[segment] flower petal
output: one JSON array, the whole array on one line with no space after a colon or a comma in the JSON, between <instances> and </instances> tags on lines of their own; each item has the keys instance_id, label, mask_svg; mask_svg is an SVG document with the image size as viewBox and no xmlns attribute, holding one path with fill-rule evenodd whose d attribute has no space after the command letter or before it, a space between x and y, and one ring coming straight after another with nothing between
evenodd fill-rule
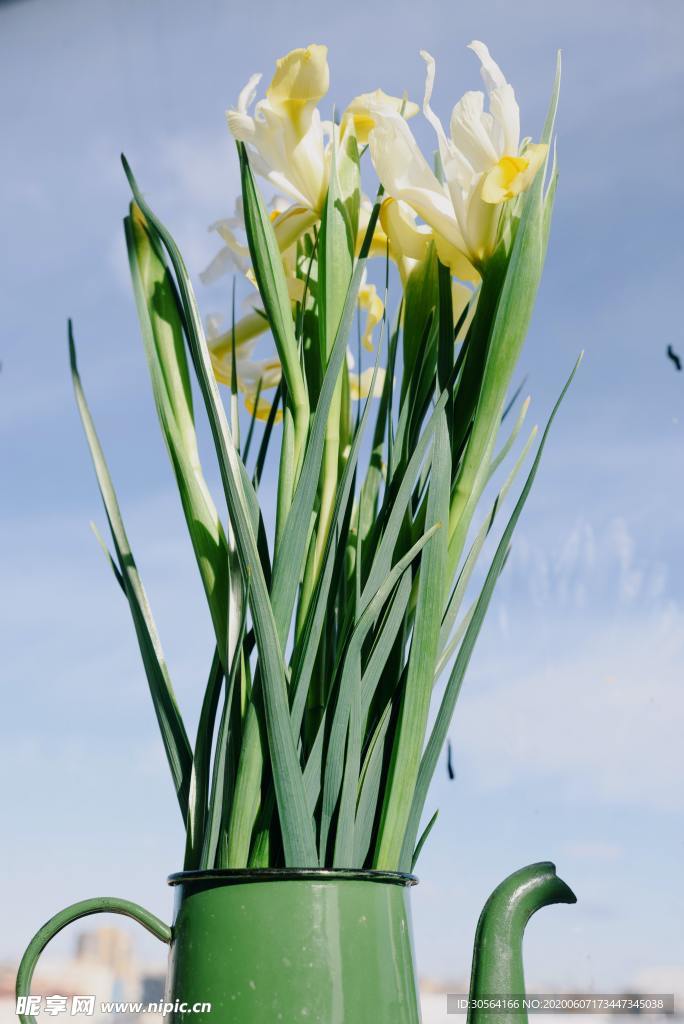
<instances>
[{"instance_id":1,"label":"flower petal","mask_svg":"<svg viewBox=\"0 0 684 1024\"><path fill-rule=\"evenodd\" d=\"M358 300L359 308L367 314L361 341L364 348L369 351L373 351L373 343L372 338L374 329L382 320L384 313L384 304L378 294L375 286L364 281L359 289Z\"/></svg>"},{"instance_id":2,"label":"flower petal","mask_svg":"<svg viewBox=\"0 0 684 1024\"><path fill-rule=\"evenodd\" d=\"M477 55L481 64L481 75L489 95L490 108L497 130L500 154L517 154L520 142L520 118L519 109L512 86L508 83L501 69L491 56L488 47L480 41L472 41L468 47Z\"/></svg>"},{"instance_id":3,"label":"flower petal","mask_svg":"<svg viewBox=\"0 0 684 1024\"><path fill-rule=\"evenodd\" d=\"M360 373L350 373L349 377L350 397L352 401L358 401L369 397L374 373L374 368L370 367ZM378 368L372 398L380 398L383 392L386 373L384 368Z\"/></svg>"},{"instance_id":4,"label":"flower petal","mask_svg":"<svg viewBox=\"0 0 684 1024\"><path fill-rule=\"evenodd\" d=\"M420 260L424 257L432 237L432 232L427 225L418 225L414 214L405 202L389 197L383 201L380 212L380 221L383 229L390 242L390 251L393 257L397 261L401 258L408 258L412 260Z\"/></svg>"},{"instance_id":5,"label":"flower petal","mask_svg":"<svg viewBox=\"0 0 684 1024\"><path fill-rule=\"evenodd\" d=\"M473 40L468 46L479 58L481 65L481 74L488 93L507 84L506 79L503 73L491 56L488 47L484 43L478 40Z\"/></svg>"},{"instance_id":6,"label":"flower petal","mask_svg":"<svg viewBox=\"0 0 684 1024\"><path fill-rule=\"evenodd\" d=\"M548 149L547 144L530 144L526 149L524 155L517 157L505 156L484 176L481 193L482 199L486 204L498 204L513 198L528 188L545 159Z\"/></svg>"},{"instance_id":7,"label":"flower petal","mask_svg":"<svg viewBox=\"0 0 684 1024\"><path fill-rule=\"evenodd\" d=\"M256 392L250 392L245 394L244 401L245 407L250 414L255 416L257 420L264 421L268 420L272 409L272 402L267 399L263 394L259 395L258 407L255 412L256 398ZM278 409L275 415L274 423L281 423L283 416L282 409Z\"/></svg>"},{"instance_id":8,"label":"flower petal","mask_svg":"<svg viewBox=\"0 0 684 1024\"><path fill-rule=\"evenodd\" d=\"M452 274L461 280L479 284L480 276L478 272L461 250L452 244L436 231L433 236L438 257L441 263L449 268Z\"/></svg>"},{"instance_id":9,"label":"flower petal","mask_svg":"<svg viewBox=\"0 0 684 1024\"><path fill-rule=\"evenodd\" d=\"M362 94L354 98L343 113L342 125L352 120L357 141L363 146L368 143L370 133L376 125L372 110L379 108L386 108L400 114L407 120L417 114L419 110L418 105L408 100L388 95L381 88L371 92Z\"/></svg>"},{"instance_id":10,"label":"flower petal","mask_svg":"<svg viewBox=\"0 0 684 1024\"><path fill-rule=\"evenodd\" d=\"M284 252L288 249L310 228L315 224L318 218L316 213L306 206L294 205L279 214L273 222L274 231L280 252Z\"/></svg>"},{"instance_id":11,"label":"flower petal","mask_svg":"<svg viewBox=\"0 0 684 1024\"><path fill-rule=\"evenodd\" d=\"M449 143L440 120L431 109L430 102L434 85L435 71L436 66L434 58L426 51L421 49L420 54L426 65L426 79L423 104L423 111L426 118L437 134L439 148L441 157L443 162L448 159L449 153Z\"/></svg>"},{"instance_id":12,"label":"flower petal","mask_svg":"<svg viewBox=\"0 0 684 1024\"><path fill-rule=\"evenodd\" d=\"M286 105L291 109L297 105L309 104L314 105L327 93L329 86L329 70L327 60L328 47L324 45L314 44L307 47L294 50L276 61L276 70L267 91L267 96L273 105Z\"/></svg>"},{"instance_id":13,"label":"flower petal","mask_svg":"<svg viewBox=\"0 0 684 1024\"><path fill-rule=\"evenodd\" d=\"M399 115L385 111L378 111L376 115L376 126L370 136L369 144L372 160L379 178L389 195L408 203L423 220L459 248L464 248L463 239L449 194L433 173L422 154L408 125Z\"/></svg>"}]
</instances>

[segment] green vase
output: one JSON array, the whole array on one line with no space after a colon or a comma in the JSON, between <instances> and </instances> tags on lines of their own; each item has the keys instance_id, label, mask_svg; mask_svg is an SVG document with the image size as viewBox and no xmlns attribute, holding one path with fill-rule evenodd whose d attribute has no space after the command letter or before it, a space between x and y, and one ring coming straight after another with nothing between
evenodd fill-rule
<instances>
[{"instance_id":1,"label":"green vase","mask_svg":"<svg viewBox=\"0 0 684 1024\"><path fill-rule=\"evenodd\" d=\"M132 917L170 947L165 999L165 1020L177 1024L265 1024L271 1022L314 1024L419 1024L420 1017L408 893L417 880L413 875L373 871L299 869L184 871L168 878L176 894L172 928L136 904L111 897L80 902L56 914L34 937L22 959L17 978L17 997L28 996L36 962L49 940L71 922L93 913L112 912ZM574 896L549 862L526 867L510 876L494 891L483 911L476 936L471 993L522 992L522 936L527 920L539 907L555 902L574 902ZM523 1024L524 1016L500 1014L487 1024ZM36 1024L32 1015L19 1013L23 1024ZM476 1010L468 1017L475 1024L479 1016Z\"/></svg>"},{"instance_id":2,"label":"green vase","mask_svg":"<svg viewBox=\"0 0 684 1024\"><path fill-rule=\"evenodd\" d=\"M414 965L408 890L417 880L411 875L371 871L273 870L184 871L168 878L176 893L172 929L142 909L126 901L105 899L75 905L55 917L37 935L23 960L17 987L18 995L28 992L33 967L41 950L56 932L83 915L107 910L133 917L170 947L165 1001L174 1006L164 1020L197 1024L259 1024L276 1021L327 1024L372 1021L376 1024L419 1024L418 991ZM199 1004L210 1004L211 1010L202 1011Z\"/></svg>"}]
</instances>

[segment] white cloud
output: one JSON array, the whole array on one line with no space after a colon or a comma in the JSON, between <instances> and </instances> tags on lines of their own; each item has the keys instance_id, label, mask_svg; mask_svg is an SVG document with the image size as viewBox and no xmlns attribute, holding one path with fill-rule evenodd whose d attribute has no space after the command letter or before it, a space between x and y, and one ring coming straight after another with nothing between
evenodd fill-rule
<instances>
[{"instance_id":1,"label":"white cloud","mask_svg":"<svg viewBox=\"0 0 684 1024\"><path fill-rule=\"evenodd\" d=\"M658 556L638 547L637 534L624 515L613 515L607 521L595 523L584 517L577 518L565 536L555 540L547 534L542 538L526 521L514 538L511 557L499 584L499 591L507 602L514 601L518 606L522 597L539 609L580 612L590 607L599 608L602 617L611 617L622 609L645 607L650 609L666 595L668 584L667 566Z\"/></svg>"},{"instance_id":2,"label":"white cloud","mask_svg":"<svg viewBox=\"0 0 684 1024\"><path fill-rule=\"evenodd\" d=\"M545 551L528 536L514 549L497 602L499 617L485 627L451 734L463 760L471 761L472 775L485 788L504 788L519 779L551 780L573 798L602 803L615 802L665 808L684 806L684 794L677 782L683 768L680 739L684 729L684 695L681 672L684 649L684 609L667 591L667 574L661 562L647 558L623 517L600 529L580 520L556 550ZM499 631L501 642L492 642L494 629Z\"/></svg>"}]
</instances>

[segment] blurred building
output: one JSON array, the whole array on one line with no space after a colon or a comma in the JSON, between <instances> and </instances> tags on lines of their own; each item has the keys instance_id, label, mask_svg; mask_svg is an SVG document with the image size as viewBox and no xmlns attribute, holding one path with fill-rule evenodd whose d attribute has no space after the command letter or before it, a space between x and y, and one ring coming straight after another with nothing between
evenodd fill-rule
<instances>
[{"instance_id":1,"label":"blurred building","mask_svg":"<svg viewBox=\"0 0 684 1024\"><path fill-rule=\"evenodd\" d=\"M117 1000L137 1000L140 996L141 985L140 966L135 962L132 936L117 927L101 927L91 931L82 933L77 937L76 947L75 964L87 970L89 966L104 966L111 972L113 980L113 991L110 998Z\"/></svg>"},{"instance_id":2,"label":"blurred building","mask_svg":"<svg viewBox=\"0 0 684 1024\"><path fill-rule=\"evenodd\" d=\"M164 971L146 968L137 960L131 936L124 930L114 927L101 927L77 934L73 956L65 959L51 958L48 952L38 965L31 988L32 994L44 997L58 995L71 1000L73 996L95 996L95 1011L93 1015L79 1018L97 1024L103 1024L106 1019L99 1011L99 1003L110 1001L140 1001L145 1003L158 1002L164 997ZM0 968L0 1024L17 1024L15 997L16 964L2 964ZM70 1007L66 1013L48 1017L42 1014L42 1019L55 1021L71 1019ZM146 1024L156 1024L156 1018L151 1014L144 1014ZM130 1015L117 1015L118 1024L132 1020Z\"/></svg>"}]
</instances>

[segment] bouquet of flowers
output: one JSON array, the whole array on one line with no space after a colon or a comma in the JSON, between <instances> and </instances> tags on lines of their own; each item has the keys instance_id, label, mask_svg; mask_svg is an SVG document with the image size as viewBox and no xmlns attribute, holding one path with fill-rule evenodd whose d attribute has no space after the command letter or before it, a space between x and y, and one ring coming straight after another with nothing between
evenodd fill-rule
<instances>
[{"instance_id":1,"label":"bouquet of flowers","mask_svg":"<svg viewBox=\"0 0 684 1024\"><path fill-rule=\"evenodd\" d=\"M261 76L251 77L226 119L237 146L243 191L233 216L214 225L224 244L202 277L210 282L231 269L250 291L247 315L233 317L223 332L213 316L204 322L179 248L148 204L124 159L133 197L125 228L132 279L154 398L213 627L215 648L193 745L179 712L162 648L78 374L70 326L71 373L112 536L111 567L128 603L186 832L185 868L318 867L411 871L437 815L425 821L426 800L465 672L543 451L545 432L477 594L471 594L471 576L508 493L535 443L535 429L518 445L530 402L509 393L543 269L557 177L552 139L560 71L539 143L522 138L516 94L484 44L473 42L487 93L467 92L454 107L447 132L430 105L436 65L429 53L422 113L438 137L435 160L422 154L408 122L420 113L416 103L377 91L355 97L341 115L324 121L318 107L330 87L326 46L312 45L281 58L264 97L254 104ZM212 496L201 463L195 425L197 400L210 425L223 494ZM276 490L275 527L268 533L260 504L266 479ZM361 170L379 181L374 200L363 194ZM257 359L254 350L266 333L273 340L270 357ZM266 203L256 178L269 188Z\"/></svg>"}]
</instances>

